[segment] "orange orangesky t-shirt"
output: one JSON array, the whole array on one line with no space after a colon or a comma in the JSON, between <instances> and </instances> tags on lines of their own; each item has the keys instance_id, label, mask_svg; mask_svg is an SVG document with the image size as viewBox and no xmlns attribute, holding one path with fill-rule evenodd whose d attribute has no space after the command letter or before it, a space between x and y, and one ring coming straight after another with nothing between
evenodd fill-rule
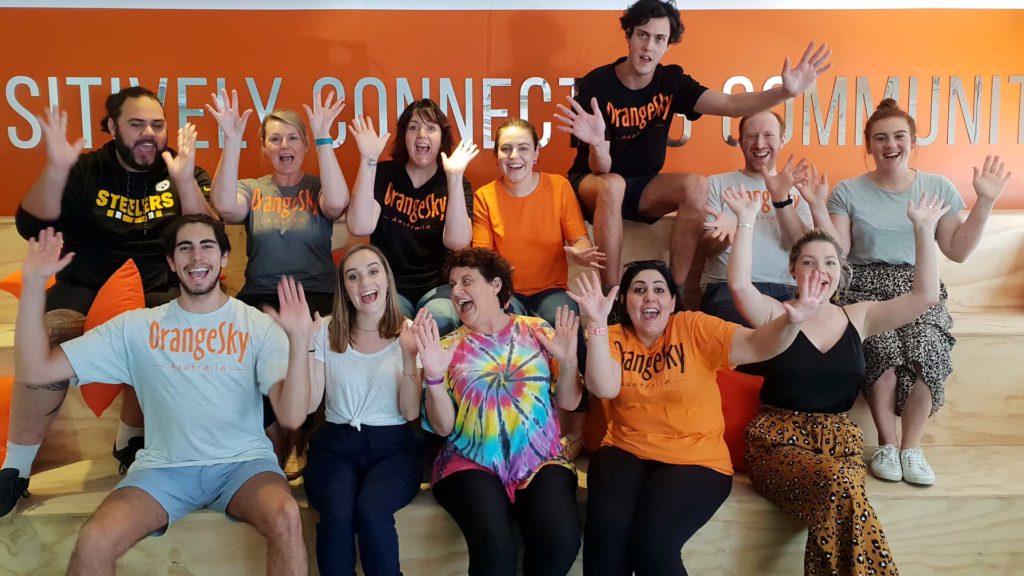
<instances>
[{"instance_id":1,"label":"orange orangesky t-shirt","mask_svg":"<svg viewBox=\"0 0 1024 576\"><path fill-rule=\"evenodd\" d=\"M514 265L513 286L515 292L529 296L550 288L567 288L568 269L563 245L588 234L578 202L569 182L561 176L541 172L537 187L529 196L513 197L497 179L475 191L473 203L473 246L490 248L509 260Z\"/></svg>"},{"instance_id":2,"label":"orange orangesky t-shirt","mask_svg":"<svg viewBox=\"0 0 1024 576\"><path fill-rule=\"evenodd\" d=\"M664 335L649 348L642 344L631 329L616 325L610 326L608 335L612 358L621 364L622 382L619 396L606 402L608 414L608 429L602 444L615 446L641 458L674 464L700 465L728 475L733 473L728 448L723 438L724 424L716 372L719 368L728 367L732 337L737 325L703 313L679 312L671 317Z\"/></svg>"}]
</instances>

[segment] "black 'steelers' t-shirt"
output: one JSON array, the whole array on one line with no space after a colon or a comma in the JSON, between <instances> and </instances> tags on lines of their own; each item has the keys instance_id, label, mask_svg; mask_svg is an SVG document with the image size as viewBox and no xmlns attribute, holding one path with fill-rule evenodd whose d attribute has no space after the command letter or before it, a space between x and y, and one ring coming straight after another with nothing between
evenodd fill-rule
<instances>
[{"instance_id":1,"label":"black 'steelers' t-shirt","mask_svg":"<svg viewBox=\"0 0 1024 576\"><path fill-rule=\"evenodd\" d=\"M181 212L180 197L163 161L159 156L151 170L144 172L128 172L117 159L112 140L95 152L83 154L72 168L62 194L60 217L55 221L42 220L20 208L16 215L16 225L20 235L26 239L37 236L42 229L50 226L63 233L65 252L75 252L76 256L67 267L57 274L57 279L82 285L98 290L128 258L133 259L139 271L145 292L168 290L169 274L161 239L162 232ZM204 194L208 194L212 181L202 168L196 167L194 176Z\"/></svg>"},{"instance_id":2,"label":"black 'steelers' t-shirt","mask_svg":"<svg viewBox=\"0 0 1024 576\"><path fill-rule=\"evenodd\" d=\"M579 81L576 99L587 111L591 111L591 98L596 97L606 125L606 138L610 141L611 171L624 177L645 176L659 173L664 164L669 129L676 113L683 114L692 121L702 116L693 110L698 99L708 89L686 74L679 65L657 66L650 83L642 89L632 90L623 85L616 75L614 67L626 58L620 58L616 62L594 69ZM569 174L589 174L589 145L578 141L576 157Z\"/></svg>"},{"instance_id":3,"label":"black 'steelers' t-shirt","mask_svg":"<svg viewBox=\"0 0 1024 576\"><path fill-rule=\"evenodd\" d=\"M422 295L442 283L441 272L447 252L443 244L443 234L448 196L446 177L440 167L434 176L419 188L414 188L405 167L392 161L378 163L373 196L381 208L378 224L370 237L370 242L384 253L394 273L398 292L415 303ZM463 178L463 185L467 214L472 215L473 192L469 182Z\"/></svg>"}]
</instances>

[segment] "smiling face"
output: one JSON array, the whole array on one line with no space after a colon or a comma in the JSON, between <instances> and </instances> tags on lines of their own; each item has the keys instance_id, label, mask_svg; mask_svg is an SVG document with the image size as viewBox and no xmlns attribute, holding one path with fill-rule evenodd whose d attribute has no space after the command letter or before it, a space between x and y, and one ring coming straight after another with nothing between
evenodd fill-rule
<instances>
[{"instance_id":1,"label":"smiling face","mask_svg":"<svg viewBox=\"0 0 1024 576\"><path fill-rule=\"evenodd\" d=\"M449 277L449 284L452 290L450 298L462 322L472 329L479 329L484 321L496 315L502 314L502 307L498 296L501 286L501 280L496 278L489 283L477 268L455 267L450 270Z\"/></svg>"},{"instance_id":2,"label":"smiling face","mask_svg":"<svg viewBox=\"0 0 1024 576\"><path fill-rule=\"evenodd\" d=\"M348 255L340 266L343 277L343 286L349 301L355 309L357 314L373 316L379 316L384 313L387 303L387 296L389 292L389 279L385 268L379 256L371 250L359 250Z\"/></svg>"},{"instance_id":3,"label":"smiling face","mask_svg":"<svg viewBox=\"0 0 1024 576\"><path fill-rule=\"evenodd\" d=\"M503 179L510 183L521 183L531 176L539 155L539 151L529 130L514 126L503 129L500 134L496 149L497 157L497 163Z\"/></svg>"},{"instance_id":4,"label":"smiling face","mask_svg":"<svg viewBox=\"0 0 1024 576\"><path fill-rule=\"evenodd\" d=\"M751 174L760 174L763 170L774 171L778 153L782 145L780 125L778 119L769 111L765 111L745 119L740 137L740 147L744 157L745 165L744 171Z\"/></svg>"},{"instance_id":5,"label":"smiling face","mask_svg":"<svg viewBox=\"0 0 1024 576\"><path fill-rule=\"evenodd\" d=\"M675 299L671 294L666 278L659 271L652 269L639 271L631 281L626 291L625 298L625 307L634 328L641 337L658 337L665 331L671 315L675 308Z\"/></svg>"},{"instance_id":6,"label":"smiling face","mask_svg":"<svg viewBox=\"0 0 1024 576\"><path fill-rule=\"evenodd\" d=\"M284 175L293 175L302 171L302 165L307 148L302 132L296 126L274 119L268 119L264 127L264 136L263 145L264 153L271 163L275 174Z\"/></svg>"},{"instance_id":7,"label":"smiling face","mask_svg":"<svg viewBox=\"0 0 1024 576\"><path fill-rule=\"evenodd\" d=\"M167 143L166 123L163 109L158 101L148 97L127 98L122 105L120 116L115 121L112 117L107 120L107 128L113 136L118 157L124 167L133 171L146 171L152 167L161 153L165 150Z\"/></svg>"},{"instance_id":8,"label":"smiling face","mask_svg":"<svg viewBox=\"0 0 1024 576\"><path fill-rule=\"evenodd\" d=\"M910 153L915 145L909 123L901 117L888 117L873 122L870 128L869 139L869 149L878 170L885 172L893 172L907 167Z\"/></svg>"},{"instance_id":9,"label":"smiling face","mask_svg":"<svg viewBox=\"0 0 1024 576\"><path fill-rule=\"evenodd\" d=\"M816 270L819 274L818 281L822 284L826 297L829 301L839 288L842 276L842 264L835 245L828 241L822 240L815 240L804 243L797 256L791 265L790 270L797 282L798 291L802 293L807 289L806 283L811 281L812 275Z\"/></svg>"},{"instance_id":10,"label":"smiling face","mask_svg":"<svg viewBox=\"0 0 1024 576\"><path fill-rule=\"evenodd\" d=\"M628 52L627 61L633 73L638 76L643 77L651 75L669 47L670 24L667 17L653 18L645 23L634 27L632 33L628 38Z\"/></svg>"},{"instance_id":11,"label":"smiling face","mask_svg":"<svg viewBox=\"0 0 1024 576\"><path fill-rule=\"evenodd\" d=\"M425 119L419 113L415 113L409 123L404 136L409 158L408 162L420 168L436 167L438 156L441 151L442 132L440 125Z\"/></svg>"},{"instance_id":12,"label":"smiling face","mask_svg":"<svg viewBox=\"0 0 1024 576\"><path fill-rule=\"evenodd\" d=\"M203 223L189 223L182 226L177 232L173 254L168 261L180 282L182 292L191 296L201 296L211 293L218 285L222 268L227 264L228 253L222 251L211 226Z\"/></svg>"}]
</instances>

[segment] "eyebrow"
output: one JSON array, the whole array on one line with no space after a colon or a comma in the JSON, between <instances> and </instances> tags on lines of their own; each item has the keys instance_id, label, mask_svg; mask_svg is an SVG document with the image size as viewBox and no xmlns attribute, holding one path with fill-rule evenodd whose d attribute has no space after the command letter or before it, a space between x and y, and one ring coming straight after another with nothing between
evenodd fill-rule
<instances>
[{"instance_id":1,"label":"eyebrow","mask_svg":"<svg viewBox=\"0 0 1024 576\"><path fill-rule=\"evenodd\" d=\"M366 268L379 267L380 267L380 263L376 262L371 262L370 264L366 265ZM346 274L349 272L358 270L358 268L353 266L344 270Z\"/></svg>"}]
</instances>

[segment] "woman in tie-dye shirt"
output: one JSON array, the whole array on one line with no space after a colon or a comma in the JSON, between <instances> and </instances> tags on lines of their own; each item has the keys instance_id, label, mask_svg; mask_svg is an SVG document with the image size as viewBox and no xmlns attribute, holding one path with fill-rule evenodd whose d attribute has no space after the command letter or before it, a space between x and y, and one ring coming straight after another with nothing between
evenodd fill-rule
<instances>
[{"instance_id":1,"label":"woman in tie-dye shirt","mask_svg":"<svg viewBox=\"0 0 1024 576\"><path fill-rule=\"evenodd\" d=\"M433 493L440 504L451 514L463 532L469 551L469 575L516 575L517 550L512 521L518 520L525 547L523 574L566 574L579 550L581 532L575 498L577 479L572 464L562 457L556 406L572 411L580 402L581 388L577 378L576 341L578 318L566 306L558 311L555 329L541 319L510 314L505 311L512 293L511 263L489 249L467 248L451 255L446 266L452 301L463 325L442 339L438 337L436 326L429 323L416 329L425 384L427 427L447 438L433 468Z\"/></svg>"}]
</instances>

